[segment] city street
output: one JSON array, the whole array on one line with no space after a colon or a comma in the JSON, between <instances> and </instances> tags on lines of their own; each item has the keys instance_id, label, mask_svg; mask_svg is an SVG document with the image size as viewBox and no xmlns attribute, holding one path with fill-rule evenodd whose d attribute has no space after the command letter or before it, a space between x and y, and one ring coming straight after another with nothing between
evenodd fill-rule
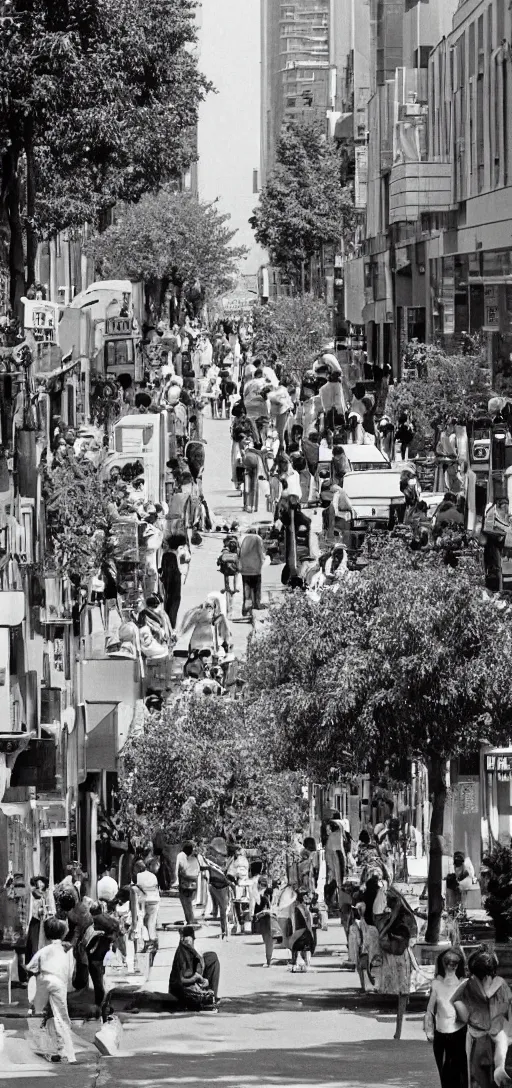
<instances>
[{"instance_id":1,"label":"city street","mask_svg":"<svg viewBox=\"0 0 512 1088\"><path fill-rule=\"evenodd\" d=\"M156 1088L160 1085L235 1088L320 1088L329 1085L352 1088L431 1088L435 1069L431 1051L423 1036L420 1012L412 1011L405 1023L402 1041L395 1043L393 1006L388 1004L355 1012L343 1010L356 983L355 974L343 969L345 950L341 943L339 922L332 920L327 933L320 933L319 948L308 974L291 974L288 952L276 950L271 969L264 967L263 945L258 935L231 937L221 945L217 923L207 923L198 931L197 944L199 951L217 951L221 963L220 1010L215 1014L161 1014L144 1012L124 1016L123 1057L101 1057L91 1045L93 1027L77 1027L77 1040L84 1046L73 1074L66 1066L52 1067L30 1054L23 1035L7 1039L6 1053L19 1067L4 1072L3 1080L32 1088L52 1081L67 1088ZM160 949L146 988L165 992L177 937L176 933L160 931ZM161 920L179 919L178 901L166 900L161 907Z\"/></svg>"}]
</instances>

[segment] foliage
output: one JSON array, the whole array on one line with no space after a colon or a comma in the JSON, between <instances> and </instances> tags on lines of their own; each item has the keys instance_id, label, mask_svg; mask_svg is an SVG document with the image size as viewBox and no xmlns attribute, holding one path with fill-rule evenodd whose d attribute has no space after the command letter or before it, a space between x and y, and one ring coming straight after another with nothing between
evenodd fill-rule
<instances>
[{"instance_id":1,"label":"foliage","mask_svg":"<svg viewBox=\"0 0 512 1088\"><path fill-rule=\"evenodd\" d=\"M189 837L207 842L217 835L228 835L242 829L247 846L255 844L269 860L278 857L284 842L302 821L303 806L300 776L275 770L268 730L256 729L242 701L212 697L198 697L187 695L178 698L159 713L147 716L143 735L131 739L124 750L119 799L121 819L131 834L162 827L173 842Z\"/></svg>"},{"instance_id":2,"label":"foliage","mask_svg":"<svg viewBox=\"0 0 512 1088\"><path fill-rule=\"evenodd\" d=\"M289 378L299 378L312 364L313 359L319 353L330 334L330 322L327 307L323 301L308 294L299 297L283 297L255 309L253 317L255 352L269 357L272 352L276 353L279 361L283 366L284 374Z\"/></svg>"},{"instance_id":3,"label":"foliage","mask_svg":"<svg viewBox=\"0 0 512 1088\"><path fill-rule=\"evenodd\" d=\"M499 846L483 859L482 867L486 870L487 896L484 901L484 905L495 926L496 937L497 941L507 941L512 934L512 848Z\"/></svg>"},{"instance_id":4,"label":"foliage","mask_svg":"<svg viewBox=\"0 0 512 1088\"><path fill-rule=\"evenodd\" d=\"M301 280L301 267L321 250L322 245L339 246L341 238L349 235L354 223L355 213L350 190L341 185L341 165L339 153L317 128L310 124L288 124L280 137L276 154L276 165L260 195L260 201L250 220L257 240L269 253L271 263L280 267L298 285Z\"/></svg>"},{"instance_id":5,"label":"foliage","mask_svg":"<svg viewBox=\"0 0 512 1088\"><path fill-rule=\"evenodd\" d=\"M65 569L74 588L87 583L88 579L100 569L104 571L114 563L115 528L115 510L113 504L116 493L115 485L102 482L98 471L92 463L86 460L78 461L69 447L65 452L58 454L51 468L46 468L43 479L43 491L50 548L46 556L48 565L55 569Z\"/></svg>"},{"instance_id":6,"label":"foliage","mask_svg":"<svg viewBox=\"0 0 512 1088\"><path fill-rule=\"evenodd\" d=\"M233 247L231 243L236 232L229 229L227 224L230 217L219 212L215 203L202 203L189 194L175 192L169 184L158 192L146 195L137 204L125 207L114 226L92 239L88 249L106 277L126 277L136 281L143 278L150 283L162 280L178 285L191 284L198 278L206 294L215 294L230 286L237 270L237 261L247 253L244 247Z\"/></svg>"},{"instance_id":7,"label":"foliage","mask_svg":"<svg viewBox=\"0 0 512 1088\"><path fill-rule=\"evenodd\" d=\"M133 0L11 0L11 17L0 23L0 151L2 155L2 188L11 236L11 273L23 281L23 230L27 237L28 275L32 278L36 237L95 220L118 199L132 201L172 177L177 177L192 157L191 140L198 104L209 86L198 71L195 52L194 0L145 0L144 5Z\"/></svg>"},{"instance_id":8,"label":"foliage","mask_svg":"<svg viewBox=\"0 0 512 1088\"><path fill-rule=\"evenodd\" d=\"M287 596L280 607L273 610L266 632L250 642L247 674L253 701L252 713L274 723L282 764L310 774L320 782L341 771L349 775L365 769L379 773L389 760L392 774L394 753L449 758L477 747L483 728L496 739L508 736L512 714L512 694L507 678L507 660L512 648L512 627L508 608L501 612L485 595L470 571L443 568L427 554L409 552L395 540L362 573L347 574L336 593L324 591L318 604L297 592Z\"/></svg>"},{"instance_id":9,"label":"foliage","mask_svg":"<svg viewBox=\"0 0 512 1088\"><path fill-rule=\"evenodd\" d=\"M414 422L419 446L433 444L435 426L445 427L449 422L466 423L478 405L486 404L492 393L489 374L483 355L464 355L446 356L439 348L418 344L411 349L406 365L416 367L418 376L401 382L389 388L385 411L395 422L401 412L407 411Z\"/></svg>"}]
</instances>

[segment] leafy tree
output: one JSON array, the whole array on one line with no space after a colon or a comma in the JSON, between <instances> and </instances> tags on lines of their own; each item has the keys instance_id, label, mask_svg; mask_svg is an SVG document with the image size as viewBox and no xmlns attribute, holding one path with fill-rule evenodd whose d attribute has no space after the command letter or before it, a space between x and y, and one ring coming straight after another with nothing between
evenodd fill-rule
<instances>
[{"instance_id":1,"label":"leafy tree","mask_svg":"<svg viewBox=\"0 0 512 1088\"><path fill-rule=\"evenodd\" d=\"M307 773L319 782L366 771L377 777L389 762L389 773L403 776L403 759L420 759L428 765L432 804L430 840L428 940L437 941L441 911L443 833L446 792L446 761L479 748L480 737L505 741L510 733L512 699L507 666L512 648L512 629L509 610L501 611L494 600L488 600L471 572L442 568L420 554L408 553L394 540L363 573L346 575L335 594L325 590L318 604L295 592L271 613L268 630L250 643L247 674L252 698L251 716L274 725L278 765Z\"/></svg>"},{"instance_id":2,"label":"leafy tree","mask_svg":"<svg viewBox=\"0 0 512 1088\"><path fill-rule=\"evenodd\" d=\"M0 24L0 151L2 158L2 195L10 232L10 258L13 306L17 303L24 289L24 240L26 236L27 277L32 282L38 237L95 220L118 199L133 200L171 177L177 177L191 157L191 139L198 103L209 86L197 71L197 60L190 46L195 43L194 0L145 0L144 4L128 0L10 0L10 16Z\"/></svg>"},{"instance_id":3,"label":"leafy tree","mask_svg":"<svg viewBox=\"0 0 512 1088\"><path fill-rule=\"evenodd\" d=\"M171 185L166 185L159 192L146 195L135 205L126 206L121 213L116 224L91 240L88 250L106 276L127 277L136 280L144 278L150 295L156 302L156 308L160 309L168 287L172 284L180 295L186 283L191 285L198 279L207 296L217 294L231 285L237 270L237 262L247 253L245 248L230 245L236 233L228 228L229 216L219 212L215 203L200 202L188 194L175 192Z\"/></svg>"},{"instance_id":4,"label":"leafy tree","mask_svg":"<svg viewBox=\"0 0 512 1088\"><path fill-rule=\"evenodd\" d=\"M270 861L278 859L293 830L302 823L303 807L300 775L276 771L272 756L271 742L266 730L256 730L242 701L212 697L196 697L188 695L178 698L160 713L147 716L143 734L130 740L124 749L119 798L121 819L131 834L146 834L156 827L163 828L173 842L187 837L208 840L217 835L227 835L241 829L248 845L255 844Z\"/></svg>"},{"instance_id":5,"label":"leafy tree","mask_svg":"<svg viewBox=\"0 0 512 1088\"><path fill-rule=\"evenodd\" d=\"M409 363L417 368L417 376L403 381L389 388L385 411L395 422L401 412L407 411L415 424L417 441L420 447L432 447L436 425L444 428L451 421L466 423L478 405L486 402L492 394L489 371L481 354L447 356L437 347L418 344L411 354Z\"/></svg>"},{"instance_id":6,"label":"leafy tree","mask_svg":"<svg viewBox=\"0 0 512 1088\"><path fill-rule=\"evenodd\" d=\"M312 125L290 124L283 132L277 147L276 166L260 196L260 201L250 220L257 240L269 253L271 263L280 266L298 287L303 280L305 264L326 245L339 246L342 236L348 236L356 219L350 190L341 185L339 151Z\"/></svg>"},{"instance_id":7,"label":"leafy tree","mask_svg":"<svg viewBox=\"0 0 512 1088\"><path fill-rule=\"evenodd\" d=\"M276 353L284 368L284 373L289 377L300 377L311 365L314 358L322 348L331 331L328 311L324 302L308 294L300 297L283 297L255 309L253 319L256 353L269 356L272 352Z\"/></svg>"},{"instance_id":8,"label":"leafy tree","mask_svg":"<svg viewBox=\"0 0 512 1088\"><path fill-rule=\"evenodd\" d=\"M75 590L100 569L104 571L115 564L115 509L116 485L102 482L98 471L92 463L84 460L78 461L71 448L64 453L58 454L51 467L45 470L42 483L48 536L48 550L45 554L45 560L49 569L64 569L67 573Z\"/></svg>"}]
</instances>

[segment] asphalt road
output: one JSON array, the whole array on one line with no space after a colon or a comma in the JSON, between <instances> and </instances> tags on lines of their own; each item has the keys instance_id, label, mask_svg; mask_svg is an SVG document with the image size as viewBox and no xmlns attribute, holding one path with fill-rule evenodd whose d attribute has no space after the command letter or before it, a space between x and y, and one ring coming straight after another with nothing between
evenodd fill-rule
<instances>
[{"instance_id":1,"label":"asphalt road","mask_svg":"<svg viewBox=\"0 0 512 1088\"><path fill-rule=\"evenodd\" d=\"M265 967L261 938L247 934L221 942L218 924L206 923L199 932L196 945L200 951L216 950L221 963L220 1010L217 1014L163 1014L144 1012L124 1017L123 1057L101 1057L91 1045L93 1030L77 1027L77 1042L83 1044L76 1067L51 1066L35 1056L24 1031L8 1039L8 1054L15 1067L7 1069L0 1059L0 1085L14 1080L19 1085L36 1088L52 1081L64 1088L215 1088L325 1088L334 1084L342 1088L433 1088L437 1079L431 1049L423 1037L420 1014L412 1012L406 1020L402 1042L394 1042L394 1010L388 1007L349 1011L351 991L356 985L355 975L343 967L346 952L338 921L331 921L328 932L320 934L319 947L308 974L291 974L288 952L277 950L270 970ZM176 931L160 932L160 948L146 988L165 993L177 938ZM161 910L161 920L178 919L180 912L176 901L164 901Z\"/></svg>"}]
</instances>

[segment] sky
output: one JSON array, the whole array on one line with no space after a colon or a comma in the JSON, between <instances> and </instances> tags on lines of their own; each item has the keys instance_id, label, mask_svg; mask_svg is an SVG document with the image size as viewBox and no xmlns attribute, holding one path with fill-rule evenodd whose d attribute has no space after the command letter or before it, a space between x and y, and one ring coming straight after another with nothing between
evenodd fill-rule
<instances>
[{"instance_id":1,"label":"sky","mask_svg":"<svg viewBox=\"0 0 512 1088\"><path fill-rule=\"evenodd\" d=\"M220 210L231 213L233 227L239 228L234 244L243 244L252 248L251 256L243 263L242 272L253 274L264 261L264 255L256 245L248 221L259 197L253 193L253 170L260 167L260 0L202 0L200 40L200 68L216 87L218 93L209 95L200 112L199 129L199 194L201 199L210 200L219 197Z\"/></svg>"}]
</instances>

